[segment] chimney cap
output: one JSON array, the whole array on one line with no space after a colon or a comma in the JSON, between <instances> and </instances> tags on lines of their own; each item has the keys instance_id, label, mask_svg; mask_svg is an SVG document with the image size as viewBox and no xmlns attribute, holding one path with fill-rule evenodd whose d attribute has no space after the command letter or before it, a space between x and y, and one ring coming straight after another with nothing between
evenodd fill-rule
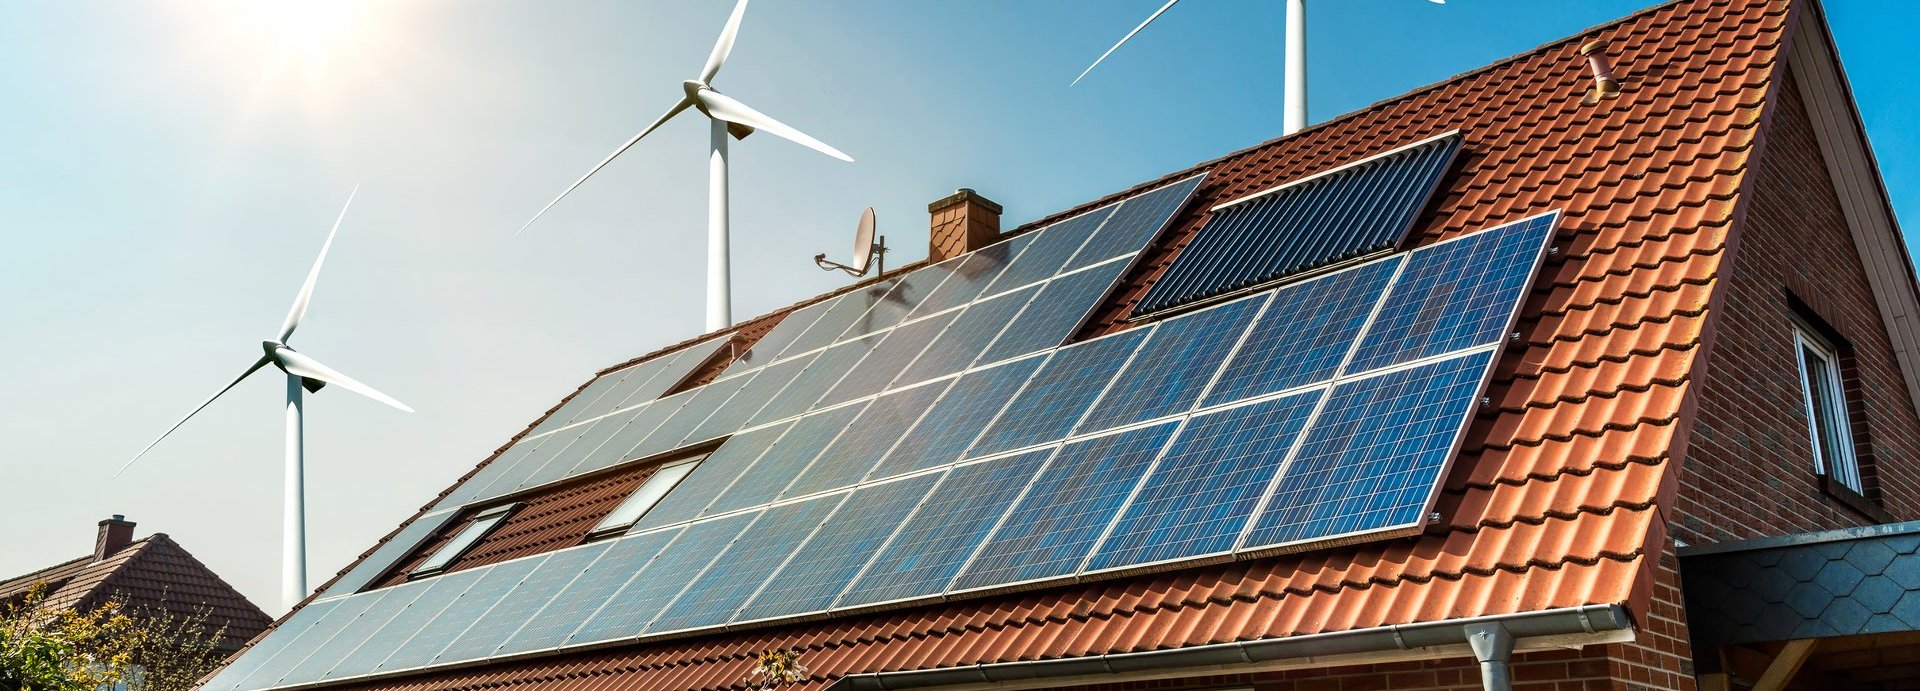
<instances>
[{"instance_id":1,"label":"chimney cap","mask_svg":"<svg viewBox=\"0 0 1920 691\"><path fill-rule=\"evenodd\" d=\"M971 188L961 187L952 194L929 203L927 210L931 213L962 203L971 202L978 204L990 211L997 214L1004 210L1001 205L981 195Z\"/></svg>"}]
</instances>

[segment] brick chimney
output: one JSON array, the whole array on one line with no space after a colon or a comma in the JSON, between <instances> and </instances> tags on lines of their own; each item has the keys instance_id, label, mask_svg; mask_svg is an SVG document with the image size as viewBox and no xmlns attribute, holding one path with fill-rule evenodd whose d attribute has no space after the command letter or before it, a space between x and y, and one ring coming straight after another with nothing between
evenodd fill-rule
<instances>
[{"instance_id":1,"label":"brick chimney","mask_svg":"<svg viewBox=\"0 0 1920 691\"><path fill-rule=\"evenodd\" d=\"M951 195L929 204L930 222L929 262L937 262L984 247L1000 239L1000 222L1001 206L968 188L961 188Z\"/></svg>"},{"instance_id":2,"label":"brick chimney","mask_svg":"<svg viewBox=\"0 0 1920 691\"><path fill-rule=\"evenodd\" d=\"M99 522L93 561L99 562L114 554L132 542L135 522L125 520L123 515L115 514L110 518Z\"/></svg>"}]
</instances>

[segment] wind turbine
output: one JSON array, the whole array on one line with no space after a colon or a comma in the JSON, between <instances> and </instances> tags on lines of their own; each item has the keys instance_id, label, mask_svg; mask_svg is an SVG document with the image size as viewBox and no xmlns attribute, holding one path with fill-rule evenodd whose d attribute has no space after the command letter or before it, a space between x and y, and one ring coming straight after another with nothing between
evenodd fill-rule
<instances>
[{"instance_id":1,"label":"wind turbine","mask_svg":"<svg viewBox=\"0 0 1920 691\"><path fill-rule=\"evenodd\" d=\"M1306 56L1305 0L1287 0L1285 14L1285 46L1283 96L1283 134L1290 135L1302 129L1307 122L1306 87L1307 77ZM1180 0L1169 0L1099 57L1072 81L1077 84L1100 63L1156 19L1175 5ZM1445 0L1428 0L1435 4L1445 4Z\"/></svg>"},{"instance_id":2,"label":"wind turbine","mask_svg":"<svg viewBox=\"0 0 1920 691\"><path fill-rule=\"evenodd\" d=\"M121 467L116 477L190 419L245 379L270 364L286 374L286 416L283 565L283 601L289 608L307 596L304 515L303 393L316 393L329 383L407 412L414 412L410 407L290 347L287 342L300 324L309 306L319 273L348 207L357 191L356 187L341 211L277 335L261 344L264 354L237 377L186 415Z\"/></svg>"},{"instance_id":3,"label":"wind turbine","mask_svg":"<svg viewBox=\"0 0 1920 691\"><path fill-rule=\"evenodd\" d=\"M780 122L712 88L710 84L725 62L735 42L748 0L739 0L698 77L683 82L683 97L663 115L604 159L546 206L522 227L521 232L583 183L668 120L689 108L698 110L710 119L708 296L706 326L711 331L731 327L728 195L728 135L741 140L756 130L762 130L847 162L854 160L835 148Z\"/></svg>"}]
</instances>

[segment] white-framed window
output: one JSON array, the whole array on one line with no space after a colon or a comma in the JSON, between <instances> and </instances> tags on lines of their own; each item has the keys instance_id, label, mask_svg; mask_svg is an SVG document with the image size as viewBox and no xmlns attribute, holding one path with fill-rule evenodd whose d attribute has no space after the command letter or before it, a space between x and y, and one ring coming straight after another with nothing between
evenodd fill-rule
<instances>
[{"instance_id":1,"label":"white-framed window","mask_svg":"<svg viewBox=\"0 0 1920 691\"><path fill-rule=\"evenodd\" d=\"M480 511L468 524L425 560L411 570L408 575L417 577L431 575L444 571L453 562L501 524L519 504L508 504Z\"/></svg>"},{"instance_id":2,"label":"white-framed window","mask_svg":"<svg viewBox=\"0 0 1920 691\"><path fill-rule=\"evenodd\" d=\"M1794 329L1796 354L1816 471L1829 479L1858 493L1865 494L1855 448L1838 351L1828 341L1804 326L1796 324Z\"/></svg>"},{"instance_id":3,"label":"white-framed window","mask_svg":"<svg viewBox=\"0 0 1920 691\"><path fill-rule=\"evenodd\" d=\"M661 465L626 499L589 532L588 538L596 538L624 532L656 505L661 499L698 466L705 456L699 456Z\"/></svg>"}]
</instances>

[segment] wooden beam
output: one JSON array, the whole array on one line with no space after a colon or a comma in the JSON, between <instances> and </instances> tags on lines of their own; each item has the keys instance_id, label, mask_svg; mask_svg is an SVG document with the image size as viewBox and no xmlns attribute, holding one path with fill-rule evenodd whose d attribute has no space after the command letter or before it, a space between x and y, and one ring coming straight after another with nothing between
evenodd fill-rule
<instances>
[{"instance_id":1,"label":"wooden beam","mask_svg":"<svg viewBox=\"0 0 1920 691\"><path fill-rule=\"evenodd\" d=\"M1730 691L1731 687L1729 674L1723 672L1700 675L1697 681L1698 691Z\"/></svg>"},{"instance_id":2,"label":"wooden beam","mask_svg":"<svg viewBox=\"0 0 1920 691\"><path fill-rule=\"evenodd\" d=\"M1755 684L1754 691L1783 691L1811 655L1817 644L1817 639L1797 639L1787 642Z\"/></svg>"}]
</instances>

